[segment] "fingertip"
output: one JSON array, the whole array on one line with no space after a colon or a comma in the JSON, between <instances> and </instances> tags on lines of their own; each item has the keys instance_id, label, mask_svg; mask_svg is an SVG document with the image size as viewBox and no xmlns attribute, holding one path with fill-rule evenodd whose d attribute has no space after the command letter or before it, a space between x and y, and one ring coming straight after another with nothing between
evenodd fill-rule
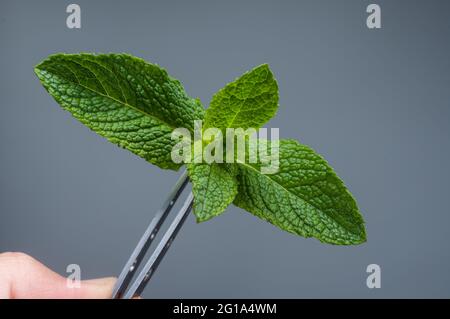
<instances>
[{"instance_id":1,"label":"fingertip","mask_svg":"<svg viewBox=\"0 0 450 319\"><path fill-rule=\"evenodd\" d=\"M112 293L117 279L114 277L103 277L105 278L100 278L88 280L81 281L81 284L79 294L79 298L103 299L107 299L112 297Z\"/></svg>"}]
</instances>

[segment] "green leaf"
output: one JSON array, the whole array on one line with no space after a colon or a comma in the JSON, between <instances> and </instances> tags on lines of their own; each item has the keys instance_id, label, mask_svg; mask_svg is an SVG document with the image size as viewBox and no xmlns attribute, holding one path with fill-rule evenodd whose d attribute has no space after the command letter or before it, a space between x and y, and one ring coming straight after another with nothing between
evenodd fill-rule
<instances>
[{"instance_id":1,"label":"green leaf","mask_svg":"<svg viewBox=\"0 0 450 319\"><path fill-rule=\"evenodd\" d=\"M62 107L91 129L112 142L134 153L161 168L178 169L180 165L173 163L170 154L175 141L170 138L173 128L184 127L193 130L193 120L204 118L204 111L199 101L188 97L179 81L170 77L165 70L156 65L148 63L141 59L124 54L57 54L50 57L35 67L35 72L46 89Z\"/></svg>"},{"instance_id":2,"label":"green leaf","mask_svg":"<svg viewBox=\"0 0 450 319\"><path fill-rule=\"evenodd\" d=\"M366 236L363 219L359 212L356 202L343 183L324 159L310 148L300 144L294 140L280 140L279 151L280 149L279 169L278 173L267 175L260 174L260 164L239 164L238 181L239 185L238 194L234 200L234 204L275 225L286 231L305 237L314 237L325 243L344 245L359 244L366 241Z\"/></svg>"},{"instance_id":3,"label":"green leaf","mask_svg":"<svg viewBox=\"0 0 450 319\"><path fill-rule=\"evenodd\" d=\"M237 167L233 165L213 163L212 164L192 163L187 165L190 178L193 185L192 189L194 196L194 213L199 223L207 220L222 213L233 200L237 192L236 171Z\"/></svg>"},{"instance_id":4,"label":"green leaf","mask_svg":"<svg viewBox=\"0 0 450 319\"><path fill-rule=\"evenodd\" d=\"M257 67L226 86L214 95L209 107L206 111L203 125L204 129L214 127L225 131L226 128L258 128L268 121L276 112L278 100L278 89L277 84L267 64ZM201 164L193 163L188 166L189 175L193 183L194 200L194 211L198 221L205 221L223 212L233 200L237 192L237 183L235 175L237 165Z\"/></svg>"},{"instance_id":5,"label":"green leaf","mask_svg":"<svg viewBox=\"0 0 450 319\"><path fill-rule=\"evenodd\" d=\"M233 82L227 85L216 93L213 97L209 107L206 111L204 122L204 128L215 127L223 130L227 128L243 128L241 129L253 128L258 129L273 117L277 110L278 106L278 88L277 83L268 65L263 64L244 74Z\"/></svg>"}]
</instances>

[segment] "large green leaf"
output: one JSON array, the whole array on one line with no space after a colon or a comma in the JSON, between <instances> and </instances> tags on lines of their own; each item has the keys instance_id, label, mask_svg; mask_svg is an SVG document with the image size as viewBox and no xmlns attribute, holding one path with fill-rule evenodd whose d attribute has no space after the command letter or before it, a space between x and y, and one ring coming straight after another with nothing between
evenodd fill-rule
<instances>
[{"instance_id":1,"label":"large green leaf","mask_svg":"<svg viewBox=\"0 0 450 319\"><path fill-rule=\"evenodd\" d=\"M36 67L35 71L44 86L60 105L88 127L110 141L142 157L148 161L162 168L178 169L180 165L173 162L170 155L174 142L171 138L171 133L174 128L183 127L193 130L194 120L203 118L205 112L199 101L188 97L179 81L170 77L165 70L156 65L148 63L141 59L124 54L59 54L51 56Z\"/></svg>"},{"instance_id":2,"label":"large green leaf","mask_svg":"<svg viewBox=\"0 0 450 319\"><path fill-rule=\"evenodd\" d=\"M237 167L233 165L213 163L212 164L196 163L192 163L187 165L190 178L193 185L194 203L194 213L199 223L207 220L222 213L233 200L237 192L236 171Z\"/></svg>"},{"instance_id":3,"label":"large green leaf","mask_svg":"<svg viewBox=\"0 0 450 319\"><path fill-rule=\"evenodd\" d=\"M280 140L279 149L279 170L276 174L265 175L260 173L260 164L239 163L239 171L238 178L239 186L238 193L234 201L236 205L273 224L286 231L306 237L314 237L323 242L342 245L359 244L366 241L364 222L355 201L343 183L324 159L310 148L300 144L294 140Z\"/></svg>"},{"instance_id":4,"label":"large green leaf","mask_svg":"<svg viewBox=\"0 0 450 319\"><path fill-rule=\"evenodd\" d=\"M233 82L228 84L214 95L209 107L206 112L204 122L204 128L214 127L219 129L234 128L243 128L241 129L253 128L257 129L261 127L275 115L278 107L278 88L277 83L268 65L263 64L244 74Z\"/></svg>"}]
</instances>

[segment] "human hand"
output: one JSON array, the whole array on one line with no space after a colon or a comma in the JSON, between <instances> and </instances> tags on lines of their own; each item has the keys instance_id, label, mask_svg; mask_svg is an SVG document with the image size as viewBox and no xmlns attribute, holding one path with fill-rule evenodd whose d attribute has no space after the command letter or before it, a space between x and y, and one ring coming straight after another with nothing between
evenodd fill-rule
<instances>
[{"instance_id":1,"label":"human hand","mask_svg":"<svg viewBox=\"0 0 450 319\"><path fill-rule=\"evenodd\" d=\"M98 299L111 298L114 285L116 279L111 277L98 279L81 281L80 288L71 288L67 286L67 279L54 272L35 259L23 253L11 253L9 252L0 254L0 299L42 299L46 298L57 299L71 298L75 299L86 298Z\"/></svg>"}]
</instances>

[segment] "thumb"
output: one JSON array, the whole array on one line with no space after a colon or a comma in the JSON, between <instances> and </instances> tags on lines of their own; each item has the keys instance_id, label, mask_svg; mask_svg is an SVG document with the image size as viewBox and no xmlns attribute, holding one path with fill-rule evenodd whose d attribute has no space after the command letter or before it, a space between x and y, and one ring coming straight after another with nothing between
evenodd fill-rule
<instances>
[{"instance_id":1,"label":"thumb","mask_svg":"<svg viewBox=\"0 0 450 319\"><path fill-rule=\"evenodd\" d=\"M68 298L78 298L101 299L112 298L112 293L116 279L112 277L107 277L105 278L87 280L81 281L79 288L69 288L72 292L73 295Z\"/></svg>"},{"instance_id":2,"label":"thumb","mask_svg":"<svg viewBox=\"0 0 450 319\"><path fill-rule=\"evenodd\" d=\"M59 299L66 298L111 298L113 289L116 279L111 277L91 280L81 281L79 286L68 285L68 279L57 274L35 259L23 253L5 253L0 255L0 299L5 298L15 298L24 299L36 298L40 299L45 298Z\"/></svg>"}]
</instances>

